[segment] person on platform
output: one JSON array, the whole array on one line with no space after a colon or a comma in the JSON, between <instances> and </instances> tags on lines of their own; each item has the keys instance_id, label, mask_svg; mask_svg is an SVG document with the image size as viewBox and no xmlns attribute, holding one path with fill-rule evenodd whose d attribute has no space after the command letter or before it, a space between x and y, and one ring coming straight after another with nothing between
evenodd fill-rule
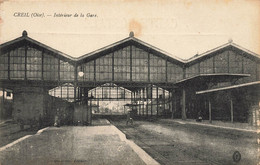
<instances>
[{"instance_id":1,"label":"person on platform","mask_svg":"<svg viewBox=\"0 0 260 165\"><path fill-rule=\"evenodd\" d=\"M127 126L130 121L131 125L133 125L132 111L130 109L127 113L127 119L126 124Z\"/></svg>"}]
</instances>

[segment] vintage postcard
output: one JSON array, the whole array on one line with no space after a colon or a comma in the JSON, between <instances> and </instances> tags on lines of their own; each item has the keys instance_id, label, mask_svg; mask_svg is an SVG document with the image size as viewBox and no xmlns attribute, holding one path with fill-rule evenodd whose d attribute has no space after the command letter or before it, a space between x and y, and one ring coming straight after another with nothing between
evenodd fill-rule
<instances>
[{"instance_id":1,"label":"vintage postcard","mask_svg":"<svg viewBox=\"0 0 260 165\"><path fill-rule=\"evenodd\" d=\"M193 164L208 165L215 164L247 164L254 165L259 164L260 85L260 0L132 0L100 0L80 0L76 1L68 0L41 1L27 0L1 0L0 5L0 164L47 164L51 165L76 164L106 165L137 164L178 164L182 165Z\"/></svg>"}]
</instances>

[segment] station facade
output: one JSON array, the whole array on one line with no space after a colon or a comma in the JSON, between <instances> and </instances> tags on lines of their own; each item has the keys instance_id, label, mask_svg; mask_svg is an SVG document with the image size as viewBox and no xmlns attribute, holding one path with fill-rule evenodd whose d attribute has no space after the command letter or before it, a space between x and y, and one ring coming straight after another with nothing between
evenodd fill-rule
<instances>
[{"instance_id":1,"label":"station facade","mask_svg":"<svg viewBox=\"0 0 260 165\"><path fill-rule=\"evenodd\" d=\"M153 117L196 119L199 115L205 120L224 120L232 122L246 122L255 125L259 119L259 93L260 59L258 55L237 45L231 41L221 46L186 60L181 59L159 49L134 37L133 32L127 38L77 58L72 57L28 37L25 30L22 36L13 40L0 45L0 85L3 95L1 117L8 113L6 94L12 95L13 108L12 113L24 118L22 112L29 112L36 121L39 117L50 118L50 109L58 106L50 103L53 98L65 100L74 107L74 120L90 124L92 114L108 110L102 109L100 105L106 101L117 101L119 106L124 107L130 104L136 115L145 118ZM61 111L70 115L70 112Z\"/></svg>"}]
</instances>

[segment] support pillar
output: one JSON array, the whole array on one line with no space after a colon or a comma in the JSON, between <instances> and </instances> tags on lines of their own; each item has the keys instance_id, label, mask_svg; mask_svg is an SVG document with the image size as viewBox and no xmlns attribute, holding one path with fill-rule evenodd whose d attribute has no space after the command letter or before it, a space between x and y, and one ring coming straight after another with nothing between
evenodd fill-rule
<instances>
[{"instance_id":1,"label":"support pillar","mask_svg":"<svg viewBox=\"0 0 260 165\"><path fill-rule=\"evenodd\" d=\"M131 105L133 102L133 92L131 92L131 100L130 98L131 101Z\"/></svg>"},{"instance_id":2,"label":"support pillar","mask_svg":"<svg viewBox=\"0 0 260 165\"><path fill-rule=\"evenodd\" d=\"M209 122L212 123L212 117L211 119L212 115L212 113L211 115L212 111L211 107L212 109L211 105L211 101L209 99Z\"/></svg>"},{"instance_id":3,"label":"support pillar","mask_svg":"<svg viewBox=\"0 0 260 165\"><path fill-rule=\"evenodd\" d=\"M146 117L148 117L148 103L149 99L148 94L148 88L146 86L146 99L147 97L146 102Z\"/></svg>"},{"instance_id":4,"label":"support pillar","mask_svg":"<svg viewBox=\"0 0 260 165\"><path fill-rule=\"evenodd\" d=\"M176 100L174 91L173 89L171 93L172 107L172 114L171 119L174 119L174 113L176 110Z\"/></svg>"},{"instance_id":5,"label":"support pillar","mask_svg":"<svg viewBox=\"0 0 260 165\"><path fill-rule=\"evenodd\" d=\"M151 118L153 115L153 85L151 88Z\"/></svg>"},{"instance_id":6,"label":"support pillar","mask_svg":"<svg viewBox=\"0 0 260 165\"><path fill-rule=\"evenodd\" d=\"M231 123L235 122L234 121L234 117L233 106L233 101L231 97L230 104L230 106L231 110L230 108L231 112Z\"/></svg>"},{"instance_id":7,"label":"support pillar","mask_svg":"<svg viewBox=\"0 0 260 165\"><path fill-rule=\"evenodd\" d=\"M61 100L63 98L62 95L62 84L60 87L61 91L60 89Z\"/></svg>"},{"instance_id":8,"label":"support pillar","mask_svg":"<svg viewBox=\"0 0 260 165\"><path fill-rule=\"evenodd\" d=\"M186 93L184 87L182 90L182 120L186 120L187 119L186 114Z\"/></svg>"},{"instance_id":9,"label":"support pillar","mask_svg":"<svg viewBox=\"0 0 260 165\"><path fill-rule=\"evenodd\" d=\"M166 115L166 111L165 107L167 106L165 106L166 102L165 98L166 99L165 93L165 89L163 89L163 111L164 117L168 116Z\"/></svg>"},{"instance_id":10,"label":"support pillar","mask_svg":"<svg viewBox=\"0 0 260 165\"><path fill-rule=\"evenodd\" d=\"M83 109L82 110L84 115L83 118L83 122L82 120L83 123L81 124L85 125L86 123L86 126L89 122L88 118L89 120L89 111L90 109L88 105L88 92L85 87L84 89L83 87L84 99L85 103L83 105Z\"/></svg>"},{"instance_id":11,"label":"support pillar","mask_svg":"<svg viewBox=\"0 0 260 165\"><path fill-rule=\"evenodd\" d=\"M98 107L98 113L100 113L100 109L99 102L99 97L97 101L97 107L98 105L97 109Z\"/></svg>"},{"instance_id":12,"label":"support pillar","mask_svg":"<svg viewBox=\"0 0 260 165\"><path fill-rule=\"evenodd\" d=\"M133 94L134 98L133 96L133 101L135 104L136 100L136 92L135 90Z\"/></svg>"},{"instance_id":13,"label":"support pillar","mask_svg":"<svg viewBox=\"0 0 260 165\"><path fill-rule=\"evenodd\" d=\"M157 118L159 115L159 108L158 110L159 106L159 102L158 95L158 90L159 90L157 85L156 90L156 95L157 107L156 106L157 114Z\"/></svg>"},{"instance_id":14,"label":"support pillar","mask_svg":"<svg viewBox=\"0 0 260 165\"><path fill-rule=\"evenodd\" d=\"M76 86L74 84L74 102L76 102Z\"/></svg>"},{"instance_id":15,"label":"support pillar","mask_svg":"<svg viewBox=\"0 0 260 165\"><path fill-rule=\"evenodd\" d=\"M141 99L142 101L141 94L141 88L139 91L139 115L140 117L142 113L141 104Z\"/></svg>"},{"instance_id":16,"label":"support pillar","mask_svg":"<svg viewBox=\"0 0 260 165\"><path fill-rule=\"evenodd\" d=\"M144 104L145 96L144 89L145 91L144 87L142 90L143 98L143 107L142 112L143 110L143 117L144 115Z\"/></svg>"},{"instance_id":17,"label":"support pillar","mask_svg":"<svg viewBox=\"0 0 260 165\"><path fill-rule=\"evenodd\" d=\"M66 93L67 99L67 100L70 99L69 96L69 86L67 84L67 90L66 88L67 91L67 95Z\"/></svg>"},{"instance_id":18,"label":"support pillar","mask_svg":"<svg viewBox=\"0 0 260 165\"><path fill-rule=\"evenodd\" d=\"M89 124L92 125L92 97L90 100L90 109L88 117L89 115Z\"/></svg>"},{"instance_id":19,"label":"support pillar","mask_svg":"<svg viewBox=\"0 0 260 165\"><path fill-rule=\"evenodd\" d=\"M0 113L0 119L3 119L4 117L5 110L4 107L5 102L5 98L4 93L5 95L5 90L3 87L2 91L3 95L2 102L2 107L0 107L1 108Z\"/></svg>"}]
</instances>

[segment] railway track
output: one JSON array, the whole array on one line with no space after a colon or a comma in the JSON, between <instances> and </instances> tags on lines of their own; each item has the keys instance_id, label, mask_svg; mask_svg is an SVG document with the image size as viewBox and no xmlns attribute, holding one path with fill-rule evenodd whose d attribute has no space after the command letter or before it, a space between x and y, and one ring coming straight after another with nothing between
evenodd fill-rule
<instances>
[{"instance_id":1,"label":"railway track","mask_svg":"<svg viewBox=\"0 0 260 165\"><path fill-rule=\"evenodd\" d=\"M174 140L167 138L162 135L152 134L154 133L139 128L138 125L128 126L111 121L116 126L125 134L127 138L132 140L139 146L143 149L156 160L161 164L173 164L186 165L190 164L205 165L218 165L222 164L213 160L208 160L207 158L195 153L186 147L181 146L181 144L176 143Z\"/></svg>"},{"instance_id":2,"label":"railway track","mask_svg":"<svg viewBox=\"0 0 260 165\"><path fill-rule=\"evenodd\" d=\"M204 165L236 165L234 164L241 165L246 162L250 162L246 164L253 164L254 160L249 160L245 156L247 155L242 155L242 161L238 162L234 162L232 158L233 152L226 154L227 150L224 146L223 148L223 152L210 146L206 146L196 147L201 144L192 145L183 143L178 139L171 138L174 137L163 133L156 133L153 131L149 131L148 129L144 129L143 125L154 125L154 123L147 122L143 122L136 121L134 125L126 125L124 121L113 121L112 119L111 123L121 130L125 134L127 138L132 140L156 160L161 164L174 164L187 165L191 164ZM184 129L179 125L175 125L171 127L172 131L180 129ZM165 128L170 127L166 124L167 125L160 125ZM195 141L191 143L196 143ZM204 130L204 128L201 129Z\"/></svg>"}]
</instances>

